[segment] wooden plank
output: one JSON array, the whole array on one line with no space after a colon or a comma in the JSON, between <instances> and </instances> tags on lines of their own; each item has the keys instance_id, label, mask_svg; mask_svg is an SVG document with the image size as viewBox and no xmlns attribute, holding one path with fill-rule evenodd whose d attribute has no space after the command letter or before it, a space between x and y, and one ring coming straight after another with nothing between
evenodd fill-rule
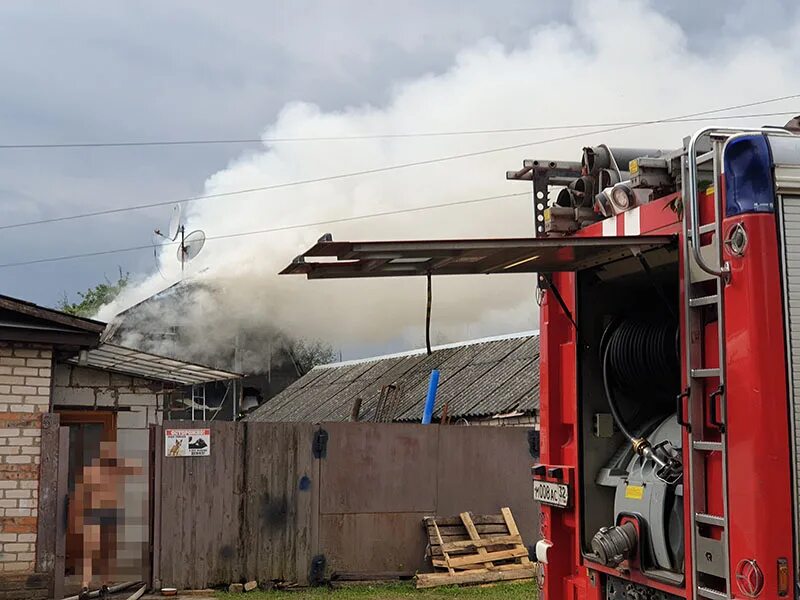
<instances>
[{"instance_id":1,"label":"wooden plank","mask_svg":"<svg viewBox=\"0 0 800 600\"><path fill-rule=\"evenodd\" d=\"M436 573L432 574L419 574L417 577L416 588L420 589L451 585L468 584L476 584L503 581L510 581L524 579L533 579L536 575L537 570L534 566L528 567L520 567L514 570L500 571L476 570L453 575Z\"/></svg>"},{"instance_id":2,"label":"wooden plank","mask_svg":"<svg viewBox=\"0 0 800 600\"><path fill-rule=\"evenodd\" d=\"M454 569L466 570L464 569L482 569L495 570L501 567L520 567L527 566L520 563L517 557L524 553L518 548L509 550L505 549L499 550L495 552L507 551L515 553L519 555L515 557L506 558L501 561L495 558L495 563L499 562L501 564L496 564L491 568L484 567L480 565L480 561L476 562L468 562L461 564L454 561L459 558L479 558L477 554L463 555L450 555L451 565ZM431 562L434 567L445 568L445 562L440 558L432 558Z\"/></svg>"},{"instance_id":3,"label":"wooden plank","mask_svg":"<svg viewBox=\"0 0 800 600\"><path fill-rule=\"evenodd\" d=\"M464 525L471 540L474 541L480 540L480 536L475 526L469 513L467 512L463 512L459 515ZM478 555L484 557L489 554L485 547L479 546L477 550ZM485 567L490 568L494 566L490 560L483 563ZM449 564L453 564L451 560Z\"/></svg>"},{"instance_id":4,"label":"wooden plank","mask_svg":"<svg viewBox=\"0 0 800 600\"><path fill-rule=\"evenodd\" d=\"M495 568L491 570L491 572L502 571L511 571L530 568L530 566L538 567L537 562L527 566L515 562L513 563L507 563L495 566ZM469 569L469 571L475 573L486 572L490 572L490 570L482 567L476 567L460 567L462 570L458 572L464 572L463 569ZM437 575L446 576L449 574L442 572L436 572Z\"/></svg>"},{"instance_id":5,"label":"wooden plank","mask_svg":"<svg viewBox=\"0 0 800 600\"><path fill-rule=\"evenodd\" d=\"M503 517L510 534L520 536L519 531L516 524L511 511L509 507L502 507L501 510L501 514ZM521 558L521 564L530 564L530 560L528 556ZM523 545L521 539L520 537L520 545Z\"/></svg>"},{"instance_id":6,"label":"wooden plank","mask_svg":"<svg viewBox=\"0 0 800 600\"><path fill-rule=\"evenodd\" d=\"M522 539L517 533L516 535L500 536L494 536L472 540L473 539L440 544L443 551L451 551L461 549L468 549L499 545L522 545Z\"/></svg>"},{"instance_id":7,"label":"wooden plank","mask_svg":"<svg viewBox=\"0 0 800 600\"><path fill-rule=\"evenodd\" d=\"M470 549L457 549L448 551L448 553L451 557L456 556L462 556L468 554L475 554L475 548ZM436 557L440 558L443 554L440 546L436 545L434 546L429 546L429 551L428 553L430 557ZM486 547L489 552L509 549L509 544L501 544L503 545L491 546Z\"/></svg>"},{"instance_id":8,"label":"wooden plank","mask_svg":"<svg viewBox=\"0 0 800 600\"><path fill-rule=\"evenodd\" d=\"M485 570L491 570L485 567L477 567L473 564L468 565L451 565L448 569L453 569L454 573L457 568L460 573L466 570L474 570L478 569ZM440 569L447 568L446 562L441 559L432 559L431 563L435 568Z\"/></svg>"},{"instance_id":9,"label":"wooden plank","mask_svg":"<svg viewBox=\"0 0 800 600\"><path fill-rule=\"evenodd\" d=\"M319 506L321 482L320 477L320 460L314 458L312 449L315 429L312 423L298 425L297 433L297 449L296 462L298 490L303 481L303 477L307 477L309 487L305 490L299 490L297 501L296 524L298 528L295 555L297 583L302 586L308 586L312 558L319 552Z\"/></svg>"},{"instance_id":10,"label":"wooden plank","mask_svg":"<svg viewBox=\"0 0 800 600\"><path fill-rule=\"evenodd\" d=\"M454 542L459 541L467 541L470 539L466 532L462 535L447 535L441 534L441 537L444 543ZM436 542L435 535L433 538L429 537L430 541Z\"/></svg>"},{"instance_id":11,"label":"wooden plank","mask_svg":"<svg viewBox=\"0 0 800 600\"><path fill-rule=\"evenodd\" d=\"M245 474L243 489L243 520L241 553L246 564L245 575L246 580L298 582L306 585L310 567L313 488L320 486L313 474L313 426L307 423L285 423L247 422L240 425L246 431Z\"/></svg>"},{"instance_id":12,"label":"wooden plank","mask_svg":"<svg viewBox=\"0 0 800 600\"><path fill-rule=\"evenodd\" d=\"M438 526L434 520L433 524L436 534L436 538L440 546L444 559L445 565L448 570L450 574L454 573L448 552L445 550L444 546Z\"/></svg>"},{"instance_id":13,"label":"wooden plank","mask_svg":"<svg viewBox=\"0 0 800 600\"><path fill-rule=\"evenodd\" d=\"M53 594L53 598L64 598L64 591L66 545L67 506L68 488L69 453L69 429L65 427L59 427L58 448L57 505L56 519L55 554Z\"/></svg>"},{"instance_id":14,"label":"wooden plank","mask_svg":"<svg viewBox=\"0 0 800 600\"><path fill-rule=\"evenodd\" d=\"M211 456L183 457L164 457L162 463L162 507L160 551L161 577L162 585L181 589L202 589L226 584L243 579L245 562L240 553L240 539L242 535L241 490L243 446L237 442L237 429L240 424L231 422L191 423L173 421L164 423L164 428L211 427Z\"/></svg>"},{"instance_id":15,"label":"wooden plank","mask_svg":"<svg viewBox=\"0 0 800 600\"><path fill-rule=\"evenodd\" d=\"M475 553L477 546L473 545L464 548L455 547L448 550L450 555L457 554ZM510 546L514 546L518 544L503 543L492 545L482 545L486 548L491 550L497 550L510 549ZM438 544L429 544L430 554L439 555L442 553L442 547ZM472 540L462 540L455 542L445 542L445 546L449 543L470 543Z\"/></svg>"},{"instance_id":16,"label":"wooden plank","mask_svg":"<svg viewBox=\"0 0 800 600\"><path fill-rule=\"evenodd\" d=\"M308 561L304 569L301 570L301 577L299 581L302 585L309 585L311 572L312 560L322 552L320 542L322 525L321 522L321 513L320 509L322 500L322 473L321 458L315 458L312 451L311 475L312 481L310 511L309 539L307 551L308 553ZM313 442L317 428L317 424L312 424L311 434Z\"/></svg>"},{"instance_id":17,"label":"wooden plank","mask_svg":"<svg viewBox=\"0 0 800 600\"><path fill-rule=\"evenodd\" d=\"M472 515L473 523L478 527L485 525L505 525L506 523L502 514L488 514L486 515ZM460 516L444 517L437 517L435 518L437 524L441 527L453 526L462 527L463 523L460 518ZM427 526L429 520L435 519L433 517L427 517L425 520Z\"/></svg>"},{"instance_id":18,"label":"wooden plank","mask_svg":"<svg viewBox=\"0 0 800 600\"><path fill-rule=\"evenodd\" d=\"M151 429L153 436L153 449L154 455L153 459L152 520L150 524L152 544L152 569L151 573L153 589L161 589L161 518L162 486L162 462L164 458L164 445L163 427L155 424Z\"/></svg>"},{"instance_id":19,"label":"wooden plank","mask_svg":"<svg viewBox=\"0 0 800 600\"><path fill-rule=\"evenodd\" d=\"M489 524L491 525L475 525L477 531L481 536L486 535L505 535L509 534L508 530L505 524L499 525ZM462 524L461 526L439 526L440 532L443 537L451 535L468 535L468 533Z\"/></svg>"},{"instance_id":20,"label":"wooden plank","mask_svg":"<svg viewBox=\"0 0 800 600\"><path fill-rule=\"evenodd\" d=\"M508 529L511 535L519 535L519 531L515 522L512 514L510 508L504 506L501 510L501 514Z\"/></svg>"},{"instance_id":21,"label":"wooden plank","mask_svg":"<svg viewBox=\"0 0 800 600\"><path fill-rule=\"evenodd\" d=\"M474 564L458 565L454 565L453 568L458 572L481 570L479 571L494 571L500 569L500 567L504 567L523 568L523 565L517 562L513 562L509 563L504 563L493 565L495 567L489 568ZM444 568L444 562L440 559L434 559L432 562L433 566L437 568Z\"/></svg>"},{"instance_id":22,"label":"wooden plank","mask_svg":"<svg viewBox=\"0 0 800 600\"><path fill-rule=\"evenodd\" d=\"M52 573L55 566L56 544L56 525L58 498L57 491L59 448L59 415L54 413L47 413L42 415L40 440L41 450L39 496L38 511L38 527L36 549L36 572L43 573Z\"/></svg>"},{"instance_id":23,"label":"wooden plank","mask_svg":"<svg viewBox=\"0 0 800 600\"><path fill-rule=\"evenodd\" d=\"M449 564L453 567L486 563L492 561L507 560L529 555L528 552L523 546L509 550L505 550L494 552L486 552L483 554L478 554L461 557L450 557Z\"/></svg>"}]
</instances>

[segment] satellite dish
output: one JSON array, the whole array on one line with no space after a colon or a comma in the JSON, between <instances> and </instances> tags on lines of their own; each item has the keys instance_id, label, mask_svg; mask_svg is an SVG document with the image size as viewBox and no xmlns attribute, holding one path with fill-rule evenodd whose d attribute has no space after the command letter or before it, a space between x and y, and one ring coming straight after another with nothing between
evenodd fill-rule
<instances>
[{"instance_id":1,"label":"satellite dish","mask_svg":"<svg viewBox=\"0 0 800 600\"><path fill-rule=\"evenodd\" d=\"M181 218L182 208L180 204L176 204L173 208L171 217L169 225L168 234L170 240L176 240L180 230L181 224Z\"/></svg>"},{"instance_id":2,"label":"satellite dish","mask_svg":"<svg viewBox=\"0 0 800 600\"><path fill-rule=\"evenodd\" d=\"M205 233L201 230L196 230L186 234L186 230L185 226L182 222L182 205L179 203L173 206L168 230L166 235L158 229L154 230L154 235L170 241L167 243L153 244L154 258L157 268L161 271L158 263L157 248L161 246L171 245L170 242L178 242L177 258L181 266L181 272L183 273L185 264L195 258L203 248L206 238Z\"/></svg>"},{"instance_id":3,"label":"satellite dish","mask_svg":"<svg viewBox=\"0 0 800 600\"><path fill-rule=\"evenodd\" d=\"M196 257L203 248L206 238L205 233L201 230L196 230L185 235L178 249L177 254L178 261L183 265Z\"/></svg>"},{"instance_id":4,"label":"satellite dish","mask_svg":"<svg viewBox=\"0 0 800 600\"><path fill-rule=\"evenodd\" d=\"M174 242L183 231L183 226L181 222L182 208L180 204L177 204L173 207L169 224L167 234L162 233L161 229L157 229L153 232L160 237Z\"/></svg>"}]
</instances>

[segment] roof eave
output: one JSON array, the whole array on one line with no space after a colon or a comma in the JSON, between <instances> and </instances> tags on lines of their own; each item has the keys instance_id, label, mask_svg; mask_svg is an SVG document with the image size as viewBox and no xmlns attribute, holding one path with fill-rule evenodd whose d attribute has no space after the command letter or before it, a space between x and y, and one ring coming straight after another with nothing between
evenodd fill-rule
<instances>
[{"instance_id":1,"label":"roof eave","mask_svg":"<svg viewBox=\"0 0 800 600\"><path fill-rule=\"evenodd\" d=\"M48 321L81 330L86 332L100 334L105 328L106 324L102 322L91 319L76 316L60 311L39 306L22 300L0 295L0 309L4 309L31 317Z\"/></svg>"}]
</instances>

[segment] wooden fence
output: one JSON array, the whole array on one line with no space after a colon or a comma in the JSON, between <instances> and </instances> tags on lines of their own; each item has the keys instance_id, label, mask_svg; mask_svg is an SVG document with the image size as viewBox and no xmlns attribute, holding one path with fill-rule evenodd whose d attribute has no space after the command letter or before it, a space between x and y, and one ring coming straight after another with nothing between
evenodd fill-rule
<instances>
[{"instance_id":1,"label":"wooden fence","mask_svg":"<svg viewBox=\"0 0 800 600\"><path fill-rule=\"evenodd\" d=\"M511 507L526 544L534 544L538 530L538 508L533 501L529 467L533 465L527 429L369 423L211 423L211 456L165 457L163 429L186 427L187 422L174 422L155 429L153 437L154 484L153 584L194 590L246 580L295 582L307 586L333 576L375 575L380 573L409 574L430 569L424 558L426 539L422 521L424 516L457 514L464 511L496 514L503 505Z\"/></svg>"}]
</instances>

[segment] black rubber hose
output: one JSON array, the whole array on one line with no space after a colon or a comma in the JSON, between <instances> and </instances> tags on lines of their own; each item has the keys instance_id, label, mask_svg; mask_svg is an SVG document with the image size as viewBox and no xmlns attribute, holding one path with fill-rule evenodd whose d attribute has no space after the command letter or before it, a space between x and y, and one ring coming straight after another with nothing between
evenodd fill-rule
<instances>
[{"instance_id":1,"label":"black rubber hose","mask_svg":"<svg viewBox=\"0 0 800 600\"><path fill-rule=\"evenodd\" d=\"M610 344L608 344L603 354L603 379L605 391L611 413L619 429L629 440L633 441L636 438L631 434L626 425L617 406L609 383L610 379L609 374L609 354Z\"/></svg>"},{"instance_id":2,"label":"black rubber hose","mask_svg":"<svg viewBox=\"0 0 800 600\"><path fill-rule=\"evenodd\" d=\"M601 349L602 373L605 392L612 415L620 431L631 440L636 439L626 424L613 393L613 388L638 396L644 395L657 401L661 395L671 399L679 367L678 355L674 337L675 325L669 322L657 323L635 319L613 320L606 328L601 337Z\"/></svg>"}]
</instances>

